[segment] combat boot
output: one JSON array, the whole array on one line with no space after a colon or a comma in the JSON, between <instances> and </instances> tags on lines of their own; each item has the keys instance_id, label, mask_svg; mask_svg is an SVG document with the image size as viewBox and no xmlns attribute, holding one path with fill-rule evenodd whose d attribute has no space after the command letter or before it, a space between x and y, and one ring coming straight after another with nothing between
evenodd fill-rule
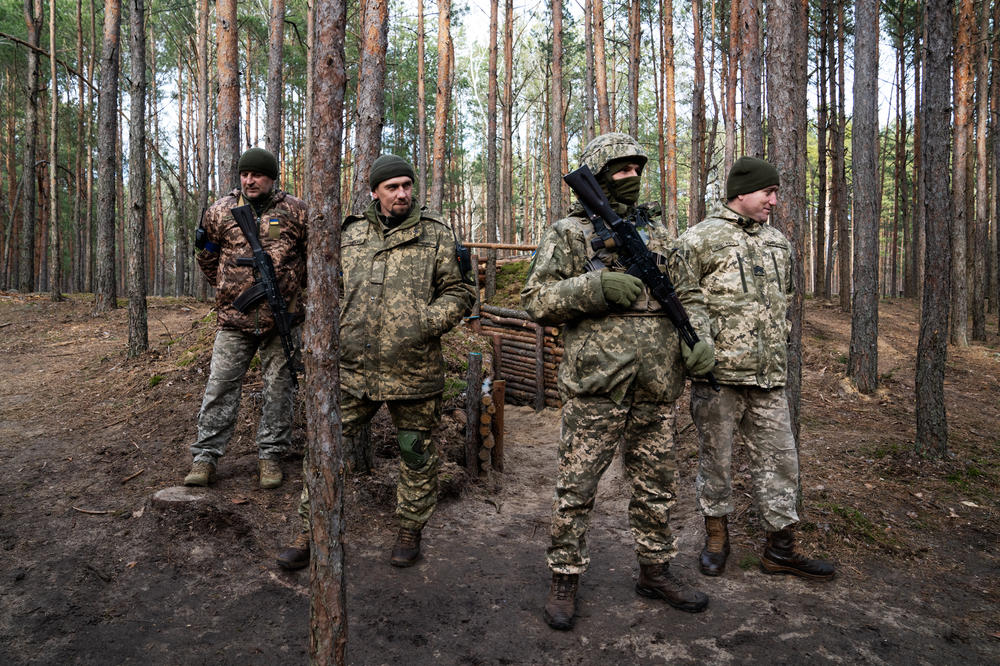
<instances>
[{"instance_id":1,"label":"combat boot","mask_svg":"<svg viewBox=\"0 0 1000 666\"><path fill-rule=\"evenodd\" d=\"M568 630L572 628L574 623L576 596L579 580L579 574L564 574L553 572L549 593L543 612L544 619L551 628L559 630Z\"/></svg>"},{"instance_id":2,"label":"combat boot","mask_svg":"<svg viewBox=\"0 0 1000 666\"><path fill-rule=\"evenodd\" d=\"M398 533L391 552L390 564L397 567L409 567L416 563L420 556L420 552L421 530L401 527Z\"/></svg>"},{"instance_id":3,"label":"combat boot","mask_svg":"<svg viewBox=\"0 0 1000 666\"><path fill-rule=\"evenodd\" d=\"M267 489L271 489L279 487L283 480L283 473L277 460L269 459L259 459L258 463L259 477L259 484L261 488Z\"/></svg>"},{"instance_id":4,"label":"combat boot","mask_svg":"<svg viewBox=\"0 0 1000 666\"><path fill-rule=\"evenodd\" d=\"M760 563L762 571L769 574L790 574L814 580L828 580L833 578L835 571L833 563L827 561L809 558L795 550L794 530L790 527L786 527L782 530L768 533L767 545L761 558Z\"/></svg>"},{"instance_id":5,"label":"combat boot","mask_svg":"<svg viewBox=\"0 0 1000 666\"><path fill-rule=\"evenodd\" d=\"M669 563L658 563L656 564L640 564L640 572L639 579L636 585L636 591L642 596L662 599L673 607L683 611L694 613L703 611L707 607L709 600L705 594L683 583L673 575L669 568Z\"/></svg>"},{"instance_id":6,"label":"combat boot","mask_svg":"<svg viewBox=\"0 0 1000 666\"><path fill-rule=\"evenodd\" d=\"M277 564L284 569L289 570L297 570L305 567L309 565L310 555L310 532L301 532L291 545L281 551L276 558Z\"/></svg>"},{"instance_id":7,"label":"combat boot","mask_svg":"<svg viewBox=\"0 0 1000 666\"><path fill-rule=\"evenodd\" d=\"M700 554L699 561L701 573L708 576L718 576L723 573L727 559L730 553L730 544L728 532L728 516L715 517L705 516L706 539L704 547Z\"/></svg>"},{"instance_id":8,"label":"combat boot","mask_svg":"<svg viewBox=\"0 0 1000 666\"><path fill-rule=\"evenodd\" d=\"M197 461L192 464L191 470L185 478L183 482L185 486L207 486L215 481L215 475L216 469L214 463L203 461Z\"/></svg>"}]
</instances>

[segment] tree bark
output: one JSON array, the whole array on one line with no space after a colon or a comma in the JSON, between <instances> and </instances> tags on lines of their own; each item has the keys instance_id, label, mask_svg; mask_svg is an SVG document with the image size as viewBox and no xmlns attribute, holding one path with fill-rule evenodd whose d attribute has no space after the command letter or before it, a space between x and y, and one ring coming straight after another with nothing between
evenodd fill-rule
<instances>
[{"instance_id":1,"label":"tree bark","mask_svg":"<svg viewBox=\"0 0 1000 666\"><path fill-rule=\"evenodd\" d=\"M704 218L705 202L705 193L702 188L702 176L705 147L705 105L704 98L705 84L703 46L704 42L703 31L703 14L701 0L692 0L691 9L693 28L693 61L694 68L692 98L691 143L689 183L688 227L696 225Z\"/></svg>"},{"instance_id":2,"label":"tree bark","mask_svg":"<svg viewBox=\"0 0 1000 666\"><path fill-rule=\"evenodd\" d=\"M98 102L98 194L96 272L94 314L102 314L117 307L117 291L115 263L115 222L117 218L116 203L116 168L118 127L117 123L121 9L120 0L105 0L102 50Z\"/></svg>"},{"instance_id":3,"label":"tree bark","mask_svg":"<svg viewBox=\"0 0 1000 666\"><path fill-rule=\"evenodd\" d=\"M760 0L741 0L740 17L743 39L741 53L743 104L742 114L745 144L744 154L761 159L764 159L763 127L761 89L762 52L759 34Z\"/></svg>"},{"instance_id":4,"label":"tree bark","mask_svg":"<svg viewBox=\"0 0 1000 666\"><path fill-rule=\"evenodd\" d=\"M354 177L351 210L358 215L371 203L371 189L368 182L368 176L371 166L382 150L382 133L385 102L386 56L388 41L388 0L364 0L364 6L359 73L359 83L355 126Z\"/></svg>"},{"instance_id":5,"label":"tree bark","mask_svg":"<svg viewBox=\"0 0 1000 666\"><path fill-rule=\"evenodd\" d=\"M219 89L217 107L218 141L219 189L225 192L239 184L239 176L237 168L240 151L240 128L239 65L236 0L217 0L216 10L217 16L217 61Z\"/></svg>"},{"instance_id":6,"label":"tree bark","mask_svg":"<svg viewBox=\"0 0 1000 666\"><path fill-rule=\"evenodd\" d=\"M836 182L836 201L838 232L839 294L840 307L843 312L849 312L851 300L851 241L850 220L847 214L848 210L845 165L846 120L844 75L845 63L844 53L845 29L844 3L837 3L838 10L837 33L837 56L838 62L837 69L838 85L837 104L838 110L837 115L838 127L834 144L834 167Z\"/></svg>"},{"instance_id":7,"label":"tree bark","mask_svg":"<svg viewBox=\"0 0 1000 666\"><path fill-rule=\"evenodd\" d=\"M198 112L197 135L197 179L198 201L198 219L194 220L194 227L198 225L208 206L210 184L209 177L209 147L215 143L209 140L208 110L209 98L208 69L209 65L208 48L208 39L209 7L208 0L199 0L197 22L197 56L198 60L197 79ZM192 270L198 298L205 301L207 289L207 282L199 270Z\"/></svg>"},{"instance_id":8,"label":"tree bark","mask_svg":"<svg viewBox=\"0 0 1000 666\"><path fill-rule=\"evenodd\" d=\"M144 0L129 0L130 20L130 60L131 64L130 81L129 174L128 253L128 298L129 326L128 357L133 358L142 354L148 349L148 335L146 297L146 183L145 106L146 84L145 21Z\"/></svg>"},{"instance_id":9,"label":"tree bark","mask_svg":"<svg viewBox=\"0 0 1000 666\"><path fill-rule=\"evenodd\" d=\"M628 73L629 95L629 135L638 138L639 134L639 84L641 59L640 52L642 35L641 28L640 0L629 0L629 68Z\"/></svg>"},{"instance_id":10,"label":"tree bark","mask_svg":"<svg viewBox=\"0 0 1000 666\"><path fill-rule=\"evenodd\" d=\"M513 11L513 0L505 0L504 47L504 84L502 96L502 143L500 177L500 217L498 238L515 241L514 205L512 180L513 176ZM528 192L523 192L522 196L526 197Z\"/></svg>"},{"instance_id":11,"label":"tree bark","mask_svg":"<svg viewBox=\"0 0 1000 666\"><path fill-rule=\"evenodd\" d=\"M791 325L788 347L788 364L786 392L794 435L798 440L801 389L803 292L804 274L802 259L804 255L803 233L806 205L805 201L807 80L806 63L807 33L805 29L807 6L806 0L778 0L768 5L769 46L771 58L768 70L768 108L769 154L780 175L781 191L777 206L771 213L771 223L785 234L792 246L793 292L787 315Z\"/></svg>"},{"instance_id":12,"label":"tree bark","mask_svg":"<svg viewBox=\"0 0 1000 666\"><path fill-rule=\"evenodd\" d=\"M271 0L270 8L266 119L265 142L266 149L274 154L280 166L282 160L281 132L283 109L283 84L282 80L284 35L285 0Z\"/></svg>"},{"instance_id":13,"label":"tree bark","mask_svg":"<svg viewBox=\"0 0 1000 666\"><path fill-rule=\"evenodd\" d=\"M312 119L314 151L309 190L313 209L309 226L307 308L303 344L305 374L308 462L305 475L310 495L311 547L310 663L320 665L346 663L347 624L344 549L344 467L339 396L339 297L341 198L340 173L343 131L342 123L346 85L345 53L346 7L344 0L315 0L315 37L312 63L315 79Z\"/></svg>"},{"instance_id":14,"label":"tree bark","mask_svg":"<svg viewBox=\"0 0 1000 666\"><path fill-rule=\"evenodd\" d=\"M952 168L952 210L953 218L951 228L951 290L953 314L951 324L950 342L957 346L968 347L968 318L969 314L967 268L966 201L968 184L967 162L971 128L971 104L973 92L972 69L972 58L974 23L973 0L960 0L958 6L958 23L956 27L954 47L954 110Z\"/></svg>"},{"instance_id":15,"label":"tree bark","mask_svg":"<svg viewBox=\"0 0 1000 666\"><path fill-rule=\"evenodd\" d=\"M725 88L725 132L724 159L722 173L727 175L736 158L736 98L738 65L740 56L739 11L739 0L730 0L730 18L728 26L728 45L726 55L724 71Z\"/></svg>"},{"instance_id":16,"label":"tree bark","mask_svg":"<svg viewBox=\"0 0 1000 666\"><path fill-rule=\"evenodd\" d=\"M817 149L818 175L817 210L814 237L814 271L813 278L815 299L824 299L828 297L825 259L826 250L827 198L828 193L827 178L827 137L828 123L826 53L829 37L826 18L829 12L829 1L821 0L819 28L820 32L820 47L817 53L818 89Z\"/></svg>"},{"instance_id":17,"label":"tree bark","mask_svg":"<svg viewBox=\"0 0 1000 666\"><path fill-rule=\"evenodd\" d=\"M667 213L666 222L669 236L674 239L678 234L678 217L677 156L676 152L677 136L676 106L674 81L675 75L675 67L673 29L673 7L672 0L661 0L663 57L664 81L664 99L666 115L666 161L664 167L666 175L666 201Z\"/></svg>"},{"instance_id":18,"label":"tree bark","mask_svg":"<svg viewBox=\"0 0 1000 666\"><path fill-rule=\"evenodd\" d=\"M61 292L62 270L62 257L59 228L59 217L57 173L58 169L58 84L55 53L56 18L55 3L50 1L49 32L50 56L50 116L48 181L49 197L49 278L50 300L57 302L64 299Z\"/></svg>"},{"instance_id":19,"label":"tree bark","mask_svg":"<svg viewBox=\"0 0 1000 666\"><path fill-rule=\"evenodd\" d=\"M34 292L35 270L35 241L37 190L35 179L36 167L36 143L39 132L39 113L38 104L39 82L39 49L42 17L42 0L23 0L24 18L27 30L27 43L34 48L29 48L27 56L25 127L25 136L22 172L23 186L22 196L24 203L21 230L21 240L18 287L21 292Z\"/></svg>"},{"instance_id":20,"label":"tree bark","mask_svg":"<svg viewBox=\"0 0 1000 666\"><path fill-rule=\"evenodd\" d=\"M488 50L487 136L485 177L486 193L486 242L497 243L498 198L496 141L497 143L497 62L498 0L490 0L490 20ZM490 247L487 251L484 292L486 301L494 297L496 289L496 268L497 250Z\"/></svg>"},{"instance_id":21,"label":"tree bark","mask_svg":"<svg viewBox=\"0 0 1000 666\"><path fill-rule=\"evenodd\" d=\"M418 184L417 203L421 203L427 201L427 173L428 169L427 154L426 111L425 70L425 47L424 0L417 0L417 104L416 102L418 133L418 162L417 166Z\"/></svg>"},{"instance_id":22,"label":"tree bark","mask_svg":"<svg viewBox=\"0 0 1000 666\"><path fill-rule=\"evenodd\" d=\"M563 9L562 0L551 0L552 22L552 39L551 74L549 102L550 127L549 146L549 179L550 185L549 220L550 224L563 217L563 182L561 177L563 124L562 69L563 52L562 37L562 15Z\"/></svg>"},{"instance_id":23,"label":"tree bark","mask_svg":"<svg viewBox=\"0 0 1000 666\"><path fill-rule=\"evenodd\" d=\"M953 12L954 0L928 0L926 4L926 65L922 95L925 110L924 185L925 189L926 249L925 278L915 379L916 387L916 450L920 453L941 456L947 453L947 417L944 398L944 379L946 365L952 255L949 248L953 201L949 189L949 135L951 115L951 101L949 97Z\"/></svg>"},{"instance_id":24,"label":"tree bark","mask_svg":"<svg viewBox=\"0 0 1000 666\"><path fill-rule=\"evenodd\" d=\"M608 98L607 65L605 42L604 9L603 0L592 0L592 11L594 50L595 80L599 128L602 135L613 131Z\"/></svg>"},{"instance_id":25,"label":"tree bark","mask_svg":"<svg viewBox=\"0 0 1000 666\"><path fill-rule=\"evenodd\" d=\"M585 77L583 86L584 104L584 110L583 135L582 142L585 147L596 135L595 130L595 67L593 17L593 0L584 0L584 42L585 64Z\"/></svg>"},{"instance_id":26,"label":"tree bark","mask_svg":"<svg viewBox=\"0 0 1000 666\"><path fill-rule=\"evenodd\" d=\"M989 19L985 0L979 0L978 5L978 19L979 33L976 46L977 59L976 164L975 219L970 221L971 226L969 247L971 252L971 279L972 291L970 305L972 317L972 340L986 342L986 304L988 280L986 265L989 243L989 215L987 174L989 167L987 156L987 120L989 112Z\"/></svg>"},{"instance_id":27,"label":"tree bark","mask_svg":"<svg viewBox=\"0 0 1000 666\"><path fill-rule=\"evenodd\" d=\"M444 181L446 170L446 142L449 113L450 85L451 78L450 73L451 64L450 53L450 0L439 0L438 9L438 67L435 112L435 122L433 138L433 173L429 204L429 208L434 211L443 212Z\"/></svg>"},{"instance_id":28,"label":"tree bark","mask_svg":"<svg viewBox=\"0 0 1000 666\"><path fill-rule=\"evenodd\" d=\"M855 41L855 69L853 93L853 124L852 143L854 198L854 251L853 278L854 286L850 351L848 367L848 375L862 393L869 394L878 388L878 206L875 189L870 186L876 180L876 159L878 135L877 98L879 21L877 0L857 0L855 7L856 16Z\"/></svg>"}]
</instances>

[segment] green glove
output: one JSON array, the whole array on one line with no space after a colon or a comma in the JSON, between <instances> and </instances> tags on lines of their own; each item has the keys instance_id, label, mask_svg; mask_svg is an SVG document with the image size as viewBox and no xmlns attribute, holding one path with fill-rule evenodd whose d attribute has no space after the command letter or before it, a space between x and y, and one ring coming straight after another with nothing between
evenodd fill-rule
<instances>
[{"instance_id":1,"label":"green glove","mask_svg":"<svg viewBox=\"0 0 1000 666\"><path fill-rule=\"evenodd\" d=\"M681 341L681 351L683 360L688 371L694 376L700 376L709 372L715 365L715 361L713 348L703 340L699 340L695 344L693 349L688 347L687 344Z\"/></svg>"},{"instance_id":2,"label":"green glove","mask_svg":"<svg viewBox=\"0 0 1000 666\"><path fill-rule=\"evenodd\" d=\"M601 286L605 300L623 307L631 305L642 292L643 284L640 279L622 272L614 272L605 270L600 273Z\"/></svg>"}]
</instances>

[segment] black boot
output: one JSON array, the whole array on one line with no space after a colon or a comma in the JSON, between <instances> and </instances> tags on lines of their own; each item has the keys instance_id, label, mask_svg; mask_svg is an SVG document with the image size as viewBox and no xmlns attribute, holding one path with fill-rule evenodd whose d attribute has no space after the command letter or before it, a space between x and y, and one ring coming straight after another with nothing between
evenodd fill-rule
<instances>
[{"instance_id":1,"label":"black boot","mask_svg":"<svg viewBox=\"0 0 1000 666\"><path fill-rule=\"evenodd\" d=\"M543 614L546 621L551 628L559 630L568 630L572 628L574 623L576 594L578 589L579 574L562 574L554 572Z\"/></svg>"},{"instance_id":2,"label":"black boot","mask_svg":"<svg viewBox=\"0 0 1000 666\"><path fill-rule=\"evenodd\" d=\"M281 567L287 570L297 570L305 567L309 565L310 557L310 532L301 532L292 544L280 552L277 557L277 564Z\"/></svg>"},{"instance_id":3,"label":"black boot","mask_svg":"<svg viewBox=\"0 0 1000 666\"><path fill-rule=\"evenodd\" d=\"M790 574L814 580L828 580L833 578L835 572L834 565L828 561L810 559L795 550L794 530L790 526L778 531L768 533L768 542L760 561L761 569L767 574Z\"/></svg>"},{"instance_id":4,"label":"black boot","mask_svg":"<svg viewBox=\"0 0 1000 666\"><path fill-rule=\"evenodd\" d=\"M706 539L704 547L700 554L699 562L701 573L708 576L718 576L723 573L727 559L730 553L730 546L727 523L728 516L715 517L705 516Z\"/></svg>"},{"instance_id":5,"label":"black boot","mask_svg":"<svg viewBox=\"0 0 1000 666\"><path fill-rule=\"evenodd\" d=\"M640 572L639 579L636 585L636 591L641 595L646 597L663 599L670 605L680 610L693 613L702 611L707 607L709 599L705 594L683 583L672 574L669 569L669 563L640 564Z\"/></svg>"},{"instance_id":6,"label":"black boot","mask_svg":"<svg viewBox=\"0 0 1000 666\"><path fill-rule=\"evenodd\" d=\"M420 552L421 530L401 527L399 531L391 552L390 564L397 567L409 567L416 563L420 556Z\"/></svg>"}]
</instances>

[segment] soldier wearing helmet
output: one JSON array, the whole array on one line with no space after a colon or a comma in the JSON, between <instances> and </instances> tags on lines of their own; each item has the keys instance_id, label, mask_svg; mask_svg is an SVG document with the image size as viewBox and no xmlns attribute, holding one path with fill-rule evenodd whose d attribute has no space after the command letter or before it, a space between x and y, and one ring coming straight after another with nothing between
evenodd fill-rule
<instances>
[{"instance_id":1,"label":"soldier wearing helmet","mask_svg":"<svg viewBox=\"0 0 1000 666\"><path fill-rule=\"evenodd\" d=\"M628 514L640 570L637 593L658 598L683 611L698 612L707 607L708 597L675 578L668 565L677 552L669 524L669 508L674 504L677 468L673 442L674 412L671 406L683 390L685 361L693 371L706 372L713 360L690 352L683 362L678 335L668 317L640 280L625 273L614 249L592 248L593 225L580 208L545 229L521 294L522 305L537 323L563 326L564 354L558 377L563 405L558 477L546 560L553 575L543 616L552 628L566 630L573 626L579 577L589 565L586 532L599 481L620 446L622 465L633 489ZM580 161L591 169L615 210L625 219L635 222L651 250L666 254L667 234L662 226L635 214L646 155L636 140L627 134L609 133L596 138L585 147Z\"/></svg>"}]
</instances>

